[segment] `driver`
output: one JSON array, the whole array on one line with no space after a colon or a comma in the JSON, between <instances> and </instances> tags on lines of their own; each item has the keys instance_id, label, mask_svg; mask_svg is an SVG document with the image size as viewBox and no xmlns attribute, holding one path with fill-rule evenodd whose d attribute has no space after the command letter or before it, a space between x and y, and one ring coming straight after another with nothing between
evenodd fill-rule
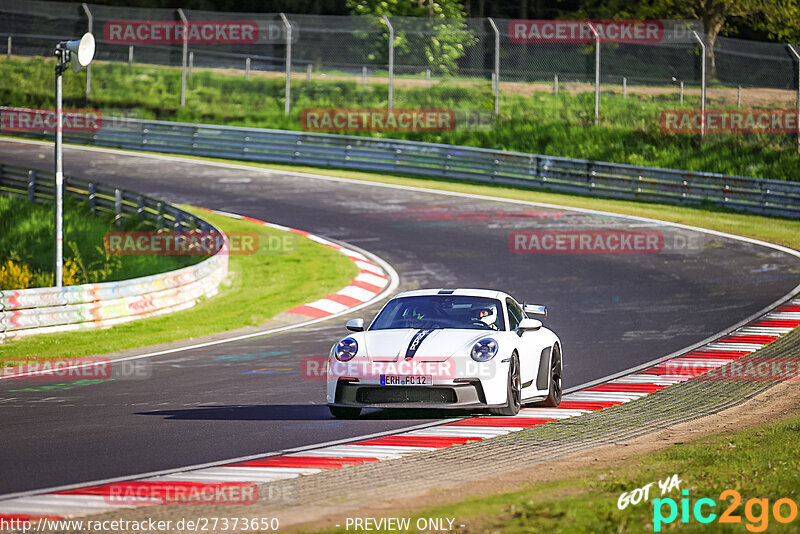
<instances>
[{"instance_id":1,"label":"driver","mask_svg":"<svg viewBox=\"0 0 800 534\"><path fill-rule=\"evenodd\" d=\"M491 307L479 308L473 311L473 320L477 322L477 321L482 322L492 329L497 330L496 322L497 318L497 311L496 306L489 306Z\"/></svg>"}]
</instances>

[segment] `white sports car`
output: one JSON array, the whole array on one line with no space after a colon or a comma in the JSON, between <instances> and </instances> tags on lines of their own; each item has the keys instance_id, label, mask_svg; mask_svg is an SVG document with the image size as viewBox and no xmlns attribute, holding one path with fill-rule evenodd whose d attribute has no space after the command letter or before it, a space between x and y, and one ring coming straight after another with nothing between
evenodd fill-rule
<instances>
[{"instance_id":1,"label":"white sports car","mask_svg":"<svg viewBox=\"0 0 800 534\"><path fill-rule=\"evenodd\" d=\"M363 319L353 319L345 325L353 334L338 341L330 351L327 369L327 402L332 414L340 418L356 418L364 407L391 408L416 408L489 409L494 415L515 416L523 403L539 403L545 406L558 406L562 392L562 352L560 339L538 320L526 317L526 312L546 316L545 306L518 303L509 295L499 291L475 289L432 289L405 292L397 295L386 304L366 330Z\"/></svg>"}]
</instances>

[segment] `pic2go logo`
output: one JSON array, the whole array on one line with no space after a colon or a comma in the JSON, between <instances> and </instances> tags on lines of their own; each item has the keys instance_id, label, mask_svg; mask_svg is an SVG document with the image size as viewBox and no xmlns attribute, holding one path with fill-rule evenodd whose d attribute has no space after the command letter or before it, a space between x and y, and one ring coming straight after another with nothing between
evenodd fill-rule
<instances>
[{"instance_id":1,"label":"pic2go logo","mask_svg":"<svg viewBox=\"0 0 800 534\"><path fill-rule=\"evenodd\" d=\"M788 498L781 498L776 500L770 509L770 501L766 498L751 498L745 503L744 510L745 517L748 522L745 526L749 532L764 532L768 528L770 515L779 523L786 524L796 520L798 513L797 503ZM686 524L691 521L690 512L696 521L703 524L711 523L717 519L717 514L711 511L717 507L717 502L709 498L698 499L693 506L689 503L688 490L682 490L683 497L680 501L681 522ZM656 498L653 502L653 524L655 532L661 532L662 525L674 522L678 518L679 506L673 498ZM719 497L719 501L732 500L726 509L719 517L718 522L737 524L742 522L741 516L734 513L742 501L740 493L735 490L729 489L722 492ZM665 506L667 511L665 516Z\"/></svg>"}]
</instances>

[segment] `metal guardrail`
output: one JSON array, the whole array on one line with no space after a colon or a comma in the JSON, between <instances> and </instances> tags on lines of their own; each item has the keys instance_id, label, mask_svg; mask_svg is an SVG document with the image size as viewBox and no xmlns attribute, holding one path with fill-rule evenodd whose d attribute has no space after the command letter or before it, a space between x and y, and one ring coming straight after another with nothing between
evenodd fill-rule
<instances>
[{"instance_id":1,"label":"metal guardrail","mask_svg":"<svg viewBox=\"0 0 800 534\"><path fill-rule=\"evenodd\" d=\"M228 252L224 249L197 264L173 271L129 280L71 286L0 291L0 340L34 334L59 332L94 327L103 327L192 307L200 297L214 295L227 274ZM115 223L119 224L124 217L151 221L160 229L183 232L200 231L220 231L206 221L165 202L122 189L65 176L64 182L65 194L87 200L93 212L104 212L114 214ZM0 193L25 197L31 201L53 202L55 181L53 174L9 165L0 165Z\"/></svg>"},{"instance_id":2,"label":"metal guardrail","mask_svg":"<svg viewBox=\"0 0 800 534\"><path fill-rule=\"evenodd\" d=\"M356 136L120 118L104 117L103 127L95 133L64 133L64 142L166 153L206 156L245 160L338 167L369 171L394 172L438 178L471 180L611 198L630 199L688 205L706 204L766 215L800 218L800 184L780 181L703 172L693 172L440 144Z\"/></svg>"}]
</instances>

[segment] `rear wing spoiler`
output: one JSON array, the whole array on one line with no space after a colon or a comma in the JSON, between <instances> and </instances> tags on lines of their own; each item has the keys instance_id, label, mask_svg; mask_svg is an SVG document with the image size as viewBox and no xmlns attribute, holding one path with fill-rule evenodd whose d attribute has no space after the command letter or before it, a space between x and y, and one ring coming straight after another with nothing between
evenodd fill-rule
<instances>
[{"instance_id":1,"label":"rear wing spoiler","mask_svg":"<svg viewBox=\"0 0 800 534\"><path fill-rule=\"evenodd\" d=\"M547 309L545 305L531 304L523 304L523 309L526 314L543 315L546 320L547 316Z\"/></svg>"}]
</instances>

